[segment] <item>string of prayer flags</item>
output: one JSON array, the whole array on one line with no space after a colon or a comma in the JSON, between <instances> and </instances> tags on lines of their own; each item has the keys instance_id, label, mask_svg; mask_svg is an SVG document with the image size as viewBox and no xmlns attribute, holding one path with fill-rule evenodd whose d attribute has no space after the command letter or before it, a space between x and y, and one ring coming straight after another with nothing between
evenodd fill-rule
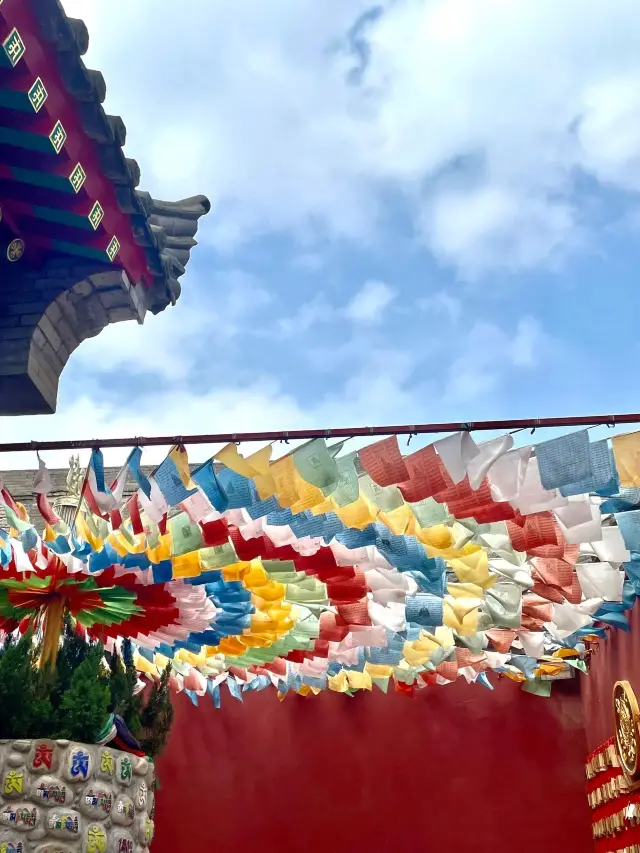
<instances>
[{"instance_id":1,"label":"string of prayer flags","mask_svg":"<svg viewBox=\"0 0 640 853\"><path fill-rule=\"evenodd\" d=\"M273 685L282 701L292 694L311 696L326 688L350 696L357 690L388 689L410 696L460 678L489 688L495 672L525 685L529 692L546 693L552 682L585 667L585 638L603 635L603 624L628 629L626 614L640 592L640 484L635 483L637 439L593 442L585 431L516 450L510 434L477 444L467 432L453 435L403 456L395 435L350 454L317 438L274 460L272 444L246 456L232 443L194 469L183 446L174 447L152 476L143 471L141 449L134 448L113 483L107 484L101 452L92 453L73 530L62 522L50 497L50 478L41 460L34 483L34 497L47 526L41 537L22 507L3 486L1 507L8 529L0 531L0 630L16 630L25 613L43 620L47 605L35 592L53 585L73 617L108 646L122 636L134 636L144 674L153 678L172 660L172 685L196 700L207 691L218 706L224 680L232 697ZM18 597L1 592L26 583ZM127 478L133 480L135 491L126 491Z\"/></svg>"}]
</instances>

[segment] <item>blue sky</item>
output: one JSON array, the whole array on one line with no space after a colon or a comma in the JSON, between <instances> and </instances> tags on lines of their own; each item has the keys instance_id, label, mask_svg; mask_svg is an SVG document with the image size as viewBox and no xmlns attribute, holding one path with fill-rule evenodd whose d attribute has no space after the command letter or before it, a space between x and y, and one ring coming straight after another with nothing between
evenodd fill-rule
<instances>
[{"instance_id":1,"label":"blue sky","mask_svg":"<svg viewBox=\"0 0 640 853\"><path fill-rule=\"evenodd\" d=\"M281 428L566 415L638 409L636 386L640 208L640 7L635 0L593 3L587 16L581 0L389 0L374 5L360 0L187 0L65 0L68 13L85 19L91 34L87 66L101 69L107 81L107 111L122 116L128 128L126 152L142 165L142 188L168 200L205 192L213 208L202 224L178 305L140 327L126 322L110 328L75 351L61 379L58 413L52 417L2 420L4 440ZM33 465L24 455L11 463ZM52 465L67 457L51 454Z\"/></svg>"}]
</instances>

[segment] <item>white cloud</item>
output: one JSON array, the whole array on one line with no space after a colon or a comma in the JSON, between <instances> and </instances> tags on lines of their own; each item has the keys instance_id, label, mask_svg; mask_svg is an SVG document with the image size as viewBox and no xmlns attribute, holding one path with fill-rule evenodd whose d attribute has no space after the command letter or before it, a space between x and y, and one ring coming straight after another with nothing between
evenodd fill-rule
<instances>
[{"instance_id":1,"label":"white cloud","mask_svg":"<svg viewBox=\"0 0 640 853\"><path fill-rule=\"evenodd\" d=\"M330 322L336 318L336 311L328 302L324 293L319 293L308 302L302 304L294 315L280 318L278 322L278 327L281 334L287 337L305 333L318 324Z\"/></svg>"},{"instance_id":2,"label":"white cloud","mask_svg":"<svg viewBox=\"0 0 640 853\"><path fill-rule=\"evenodd\" d=\"M84 342L71 356L71 363L99 373L108 373L115 369L126 369L127 373L155 373L172 382L185 378L191 369L199 340L208 340L207 336L214 328L216 341L227 342L239 334L245 321L272 301L271 295L257 278L237 269L214 274L198 288L198 276L190 269L188 284L175 307L170 307L157 316L147 315L142 326L130 321L108 326L97 336Z\"/></svg>"},{"instance_id":3,"label":"white cloud","mask_svg":"<svg viewBox=\"0 0 640 853\"><path fill-rule=\"evenodd\" d=\"M499 385L509 378L513 378L514 370L533 368L544 350L547 338L539 323L534 318L525 317L520 319L513 333L506 332L495 324L483 321L476 322L465 337L460 336L457 356L448 367L445 388L446 400L449 405L471 402L483 397L489 398Z\"/></svg>"},{"instance_id":4,"label":"white cloud","mask_svg":"<svg viewBox=\"0 0 640 853\"><path fill-rule=\"evenodd\" d=\"M382 321L385 311L397 296L398 292L382 281L367 281L355 295L344 309L346 317L354 323L371 324L376 324Z\"/></svg>"},{"instance_id":5,"label":"white cloud","mask_svg":"<svg viewBox=\"0 0 640 853\"><path fill-rule=\"evenodd\" d=\"M103 70L109 87L108 107L123 114L129 130L128 153L142 161L144 184L157 194L182 195L200 191L210 194L214 207L203 230L222 247L270 232L293 232L309 247L315 234L373 241L380 223L381 187L402 191L414 210L416 230L438 258L470 277L495 268L515 270L540 264L574 247L582 224L572 187L579 170L622 190L640 190L640 54L637 49L640 8L636 0L610 0L590 5L588 16L581 0L381 0L379 13L360 26L357 40L367 48L359 56L347 50L346 32L371 5L365 0L343 0L320 4L313 0L243 0L242 9L227 0L186 0L178 17L170 0L65 0L70 13L86 18L93 40L88 62Z\"/></svg>"},{"instance_id":6,"label":"white cloud","mask_svg":"<svg viewBox=\"0 0 640 853\"><path fill-rule=\"evenodd\" d=\"M418 307L430 315L436 314L444 314L452 323L456 324L462 315L463 305L461 299L452 295L445 290L440 290L428 296L418 299Z\"/></svg>"},{"instance_id":7,"label":"white cloud","mask_svg":"<svg viewBox=\"0 0 640 853\"><path fill-rule=\"evenodd\" d=\"M484 186L476 190L440 194L422 217L422 224L426 237L436 254L444 261L458 266L464 277L471 279L495 265L495 259L502 258L501 266L511 270L536 266L551 259L560 251L565 251L577 237L577 224L568 204L554 203L542 198L523 198L522 194L493 186Z\"/></svg>"},{"instance_id":8,"label":"white cloud","mask_svg":"<svg viewBox=\"0 0 640 853\"><path fill-rule=\"evenodd\" d=\"M356 335L338 357L344 357L348 372L327 391L311 377L295 394L287 391L279 379L259 369L244 378L225 370L217 387L204 391L188 382L190 367L183 376L166 377L151 394L136 395L136 378L130 379L131 395L116 401L108 396L99 397L88 383L77 395L69 372L62 375L59 411L55 416L33 416L0 419L3 442L83 439L211 433L341 427L454 420L468 418L467 403L482 397L485 408L498 404L502 385L516 379L518 372L536 367L539 355L548 350L548 340L535 318L523 317L511 332L490 323L479 321L464 335L460 334L442 349L444 339L434 337L434 354L441 359L429 370L416 353L382 346L371 346L371 341ZM3 454L2 465L5 469L35 466L35 454L8 454ZM65 465L70 452L44 452L45 461L52 467ZM145 459L154 464L162 458L167 448L153 448L145 452ZM194 460L205 459L216 447L194 447L191 454ZM104 451L109 465L123 460L126 451ZM452 352L456 355L448 367L442 360L443 352ZM431 351L423 353L431 366Z\"/></svg>"}]
</instances>

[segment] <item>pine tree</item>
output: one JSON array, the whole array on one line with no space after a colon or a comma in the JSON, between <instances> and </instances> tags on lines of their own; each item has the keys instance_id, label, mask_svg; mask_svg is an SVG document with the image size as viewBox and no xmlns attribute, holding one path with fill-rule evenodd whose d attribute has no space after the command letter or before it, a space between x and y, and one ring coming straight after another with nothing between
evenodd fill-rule
<instances>
[{"instance_id":1,"label":"pine tree","mask_svg":"<svg viewBox=\"0 0 640 853\"><path fill-rule=\"evenodd\" d=\"M39 648L33 644L32 634L28 632L16 643L8 636L0 660L0 738L28 738L42 736L41 732L46 731L54 714L51 700L48 695L48 685L44 675L38 668Z\"/></svg>"},{"instance_id":2,"label":"pine tree","mask_svg":"<svg viewBox=\"0 0 640 853\"><path fill-rule=\"evenodd\" d=\"M133 736L138 739L142 729L141 715L142 705L142 697L136 693L138 678L134 663L132 642L129 638L125 638L122 643L122 658L125 669L126 689L122 706L122 711L119 712Z\"/></svg>"},{"instance_id":3,"label":"pine tree","mask_svg":"<svg viewBox=\"0 0 640 853\"><path fill-rule=\"evenodd\" d=\"M65 694L70 688L74 673L87 657L91 646L84 636L76 631L68 613L64 619L63 641L59 651L56 663L54 681L52 687L52 700L56 708L59 707Z\"/></svg>"},{"instance_id":4,"label":"pine tree","mask_svg":"<svg viewBox=\"0 0 640 853\"><path fill-rule=\"evenodd\" d=\"M103 663L103 647L75 631L71 620L67 618L55 670L38 668L40 651L29 632L17 641L9 636L0 652L0 739L50 737L92 743L104 728L111 713L118 713L147 754L155 758L166 744L173 718L169 684L172 665L167 666L158 682L154 683L145 694L136 695L137 677L130 640L123 641L121 657L116 652L110 656L108 670Z\"/></svg>"},{"instance_id":5,"label":"pine tree","mask_svg":"<svg viewBox=\"0 0 640 853\"><path fill-rule=\"evenodd\" d=\"M174 711L171 701L169 684L172 664L168 663L159 680L152 686L147 700L142 710L141 719L143 730L140 741L145 753L154 759L165 747L173 721Z\"/></svg>"},{"instance_id":6,"label":"pine tree","mask_svg":"<svg viewBox=\"0 0 640 853\"><path fill-rule=\"evenodd\" d=\"M103 651L102 644L91 644L85 658L73 674L69 689L64 695L59 708L58 723L60 733L56 736L88 743L94 742L108 720L111 697L107 673L102 663Z\"/></svg>"}]
</instances>

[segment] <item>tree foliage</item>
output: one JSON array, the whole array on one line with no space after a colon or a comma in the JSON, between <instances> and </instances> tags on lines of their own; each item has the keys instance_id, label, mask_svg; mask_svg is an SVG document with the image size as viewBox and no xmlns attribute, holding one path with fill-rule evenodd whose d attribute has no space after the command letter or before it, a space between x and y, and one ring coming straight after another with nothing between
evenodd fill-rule
<instances>
[{"instance_id":1,"label":"tree foliage","mask_svg":"<svg viewBox=\"0 0 640 853\"><path fill-rule=\"evenodd\" d=\"M40 649L29 632L17 640L9 635L0 651L0 739L37 738L62 738L87 743L95 742L113 714L119 715L147 754L155 758L166 744L173 718L169 687L170 664L159 680L142 692L138 692L138 681L130 640L123 641L121 655L116 652L106 657L102 644L90 640L75 630L71 620L66 618L62 641L54 670L38 668Z\"/></svg>"}]
</instances>

